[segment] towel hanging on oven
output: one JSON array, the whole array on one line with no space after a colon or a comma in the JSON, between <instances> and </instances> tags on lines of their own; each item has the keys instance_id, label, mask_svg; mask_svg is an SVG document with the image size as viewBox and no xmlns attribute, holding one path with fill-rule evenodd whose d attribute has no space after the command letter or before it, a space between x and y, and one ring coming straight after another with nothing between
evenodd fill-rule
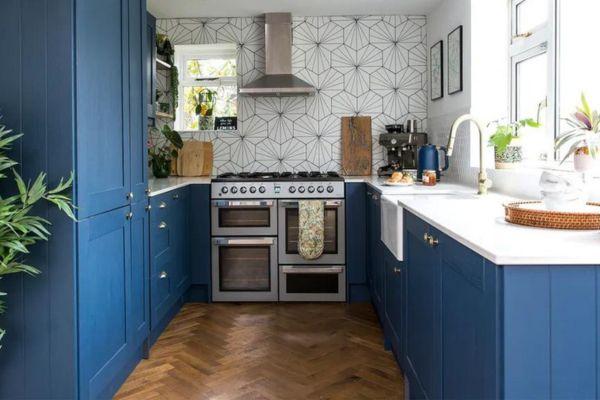
<instances>
[{"instance_id":1,"label":"towel hanging on oven","mask_svg":"<svg viewBox=\"0 0 600 400\"><path fill-rule=\"evenodd\" d=\"M300 256L307 260L313 260L319 258L322 254L324 250L324 210L325 208L323 200L301 200L299 203L298 252Z\"/></svg>"}]
</instances>

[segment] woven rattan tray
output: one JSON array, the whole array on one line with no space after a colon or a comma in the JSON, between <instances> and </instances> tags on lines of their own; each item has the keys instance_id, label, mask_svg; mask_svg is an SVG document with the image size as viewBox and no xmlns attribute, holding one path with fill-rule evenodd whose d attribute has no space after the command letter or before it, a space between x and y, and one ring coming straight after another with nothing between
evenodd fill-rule
<instances>
[{"instance_id":1,"label":"woven rattan tray","mask_svg":"<svg viewBox=\"0 0 600 400\"><path fill-rule=\"evenodd\" d=\"M573 230L600 230L600 203L588 203L588 206L597 207L597 212L592 211L578 212L569 212L551 211L540 209L535 209L534 206L541 204L541 202L531 201L525 202L517 202L505 204L505 218L509 223L542 228Z\"/></svg>"}]
</instances>

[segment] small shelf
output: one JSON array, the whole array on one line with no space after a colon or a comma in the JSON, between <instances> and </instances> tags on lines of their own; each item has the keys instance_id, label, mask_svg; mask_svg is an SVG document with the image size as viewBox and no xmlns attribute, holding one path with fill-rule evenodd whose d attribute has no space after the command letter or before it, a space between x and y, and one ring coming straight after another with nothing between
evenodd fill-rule
<instances>
[{"instance_id":1,"label":"small shelf","mask_svg":"<svg viewBox=\"0 0 600 400\"><path fill-rule=\"evenodd\" d=\"M172 65L160 59L156 58L156 62L158 70L159 69L166 70L170 70L172 67Z\"/></svg>"},{"instance_id":2,"label":"small shelf","mask_svg":"<svg viewBox=\"0 0 600 400\"><path fill-rule=\"evenodd\" d=\"M174 120L175 119L173 115L166 113L160 112L156 112L155 115L157 118L166 119Z\"/></svg>"}]
</instances>

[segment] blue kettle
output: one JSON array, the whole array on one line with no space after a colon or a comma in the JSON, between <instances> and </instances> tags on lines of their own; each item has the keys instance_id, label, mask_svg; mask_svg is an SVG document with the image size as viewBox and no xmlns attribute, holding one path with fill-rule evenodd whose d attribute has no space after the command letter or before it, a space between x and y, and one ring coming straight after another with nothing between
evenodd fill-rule
<instances>
[{"instance_id":1,"label":"blue kettle","mask_svg":"<svg viewBox=\"0 0 600 400\"><path fill-rule=\"evenodd\" d=\"M436 176L439 181L440 179L442 171L446 171L449 167L449 158L447 154L447 149L444 147L438 147L429 143L419 148L418 155L418 164L417 179L422 181L423 172L426 170L432 170L436 171ZM443 152L444 156L444 164L443 168L440 168L440 152Z\"/></svg>"}]
</instances>

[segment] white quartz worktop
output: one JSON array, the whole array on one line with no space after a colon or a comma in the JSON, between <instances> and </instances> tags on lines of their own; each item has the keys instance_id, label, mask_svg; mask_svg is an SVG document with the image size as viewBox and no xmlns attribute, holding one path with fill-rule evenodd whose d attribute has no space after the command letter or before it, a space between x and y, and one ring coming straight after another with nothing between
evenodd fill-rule
<instances>
[{"instance_id":1,"label":"white quartz worktop","mask_svg":"<svg viewBox=\"0 0 600 400\"><path fill-rule=\"evenodd\" d=\"M149 178L149 195L150 197L165 193L170 191L176 189L186 186L190 184L211 184L211 177L169 177L167 178Z\"/></svg>"},{"instance_id":2,"label":"white quartz worktop","mask_svg":"<svg viewBox=\"0 0 600 400\"><path fill-rule=\"evenodd\" d=\"M409 211L450 237L498 265L600 265L600 231L570 231L532 228L507 223L504 219L504 211L502 204L514 199L496 194L484 196L473 195L475 189L462 186L451 185L454 189L461 188L452 195L437 194L421 195L385 195L397 201L398 206ZM444 184L436 186L441 190Z\"/></svg>"}]
</instances>

